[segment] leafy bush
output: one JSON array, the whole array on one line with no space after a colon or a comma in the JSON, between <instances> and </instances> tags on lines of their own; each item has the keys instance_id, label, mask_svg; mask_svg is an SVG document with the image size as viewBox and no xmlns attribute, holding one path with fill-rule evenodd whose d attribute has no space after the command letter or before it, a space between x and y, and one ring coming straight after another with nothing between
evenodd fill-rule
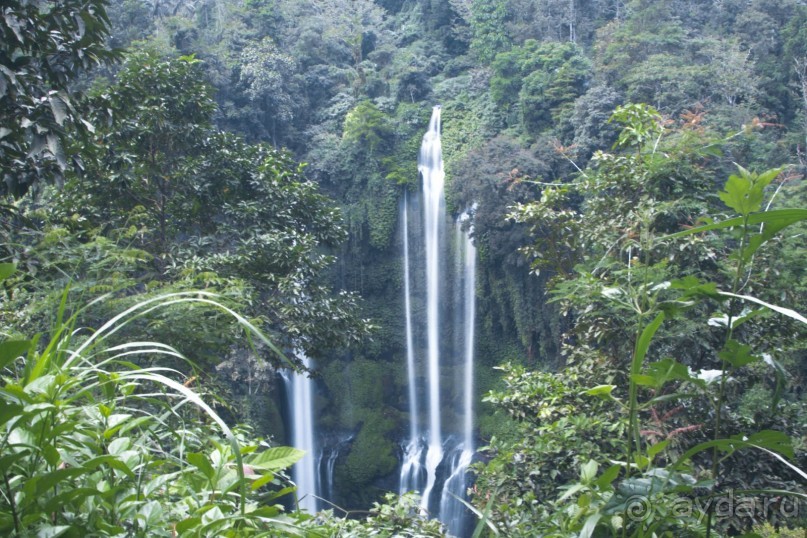
<instances>
[{"instance_id":1,"label":"leafy bush","mask_svg":"<svg viewBox=\"0 0 807 538\"><path fill-rule=\"evenodd\" d=\"M277 536L296 526L296 518L285 515L278 501L295 490L282 472L303 455L298 449L268 446L251 438L246 431L232 430L190 385L195 382L166 367L139 368L132 362L143 356L181 357L173 347L155 342L131 342L109 346L109 337L133 320L156 309L180 303L193 303L227 310L258 338L264 338L243 318L215 302L211 294L198 292L175 294L144 301L111 319L95 332L79 327L77 314L64 320L66 305L64 299L48 338L7 339L0 343L2 426L0 469L3 479L0 506L0 531L10 536L210 536ZM9 264L1 265L7 276L14 268Z\"/></svg>"},{"instance_id":2,"label":"leafy bush","mask_svg":"<svg viewBox=\"0 0 807 538\"><path fill-rule=\"evenodd\" d=\"M514 218L532 224L538 243L524 250L537 258L536 267L555 271L553 295L575 318L567 347L568 367L558 375L517 371L510 392L489 397L519 420L519 435L530 438L535 421L567 396L569 379L594 387L574 393L608 402L609 410L594 411L613 427L626 420L621 454L561 462L556 472L559 481L541 479L543 447L568 440L569 428L540 429L541 437L526 444L542 447L512 484L499 456L482 468L479 483L489 487L476 497L478 507L489 502L486 496L521 486L519 501L492 515L510 534L590 537L595 534L705 536L748 530L757 517L778 517L768 510L725 513L715 506L728 497L750 495L807 499L798 477L805 477L788 433L767 429L749 432L748 405L764 393L775 410L779 405L787 373L773 356L779 328L759 322L772 312L807 325L803 315L752 295L759 250L789 226L807 220L807 209L772 209L765 205L766 189L782 173L778 168L757 174L739 167L717 195L724 208L710 206L703 190L692 183L704 174L706 158L721 156L718 145L692 127L669 133L659 113L643 104L619 107L611 119L622 126L613 154L599 153L575 183L546 185L541 201L518 206ZM572 401L565 412L581 421L591 420L585 403ZM724 213L727 207L734 215L692 226L698 212ZM768 382L776 388L747 392L742 409L742 388ZM559 482L566 483L557 499L540 496ZM786 431L800 433L800 420L782 423ZM763 345L764 355L745 341L752 338ZM738 457L747 450L764 456L760 458ZM572 448L584 453L585 445L578 440ZM561 256L538 257L547 250Z\"/></svg>"}]
</instances>

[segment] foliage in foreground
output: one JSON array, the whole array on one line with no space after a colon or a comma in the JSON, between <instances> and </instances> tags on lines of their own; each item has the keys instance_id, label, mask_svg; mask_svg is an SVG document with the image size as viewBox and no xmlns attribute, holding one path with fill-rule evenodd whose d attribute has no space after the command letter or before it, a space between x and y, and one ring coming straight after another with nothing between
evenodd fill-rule
<instances>
[{"instance_id":1,"label":"foliage in foreground","mask_svg":"<svg viewBox=\"0 0 807 538\"><path fill-rule=\"evenodd\" d=\"M63 321L65 302L46 342L39 335L30 340L8 339L0 344L2 427L0 470L2 478L0 505L0 531L13 536L137 536L268 535L270 529L294 523L278 504L281 497L295 490L282 472L303 455L294 448L271 447L250 438L247 431L232 430L191 386L193 379L183 379L179 372L162 367L140 368L133 363L143 356L181 357L172 347L154 342L138 341L109 346L108 337L144 313L183 302L219 308L208 293L175 294L137 304L92 332L78 326L77 314ZM253 330L246 320L236 315L248 330Z\"/></svg>"},{"instance_id":2,"label":"foliage in foreground","mask_svg":"<svg viewBox=\"0 0 807 538\"><path fill-rule=\"evenodd\" d=\"M111 319L95 332L78 326L79 313L63 320L67 305L64 299L47 341L40 334L32 339L6 339L0 342L0 425L3 431L0 440L0 532L10 536L346 536L442 536L441 523L417 515L418 498L389 496L386 504L376 504L365 520L350 520L325 512L316 517L297 511L286 512L283 505L293 504L295 487L284 472L304 454L290 447L273 447L253 438L248 430L229 427L192 386L195 378L185 378L178 371L163 367L140 368L134 363L148 356L185 360L174 348L157 342L135 341L111 346L109 337L141 316L182 303L225 311L256 339L277 351L247 320L217 302L214 295L200 291L172 294L141 302ZM3 279L13 272L13 264L0 264Z\"/></svg>"},{"instance_id":3,"label":"foliage in foreground","mask_svg":"<svg viewBox=\"0 0 807 538\"><path fill-rule=\"evenodd\" d=\"M598 153L574 183L547 185L540 201L515 208L514 217L533 226L539 243L527 249L539 270L554 270L554 299L575 316L567 347L567 366L560 374L537 373L511 366L506 367L507 390L487 397L517 422L515 435L492 440L488 450L494 458L480 469L475 501L479 507L492 505L491 519L509 536L706 536L749 531L754 523L799 524L798 509L806 496L803 452L793 446L803 434L803 401L785 385L799 379L804 347L803 334L807 318L772 301L789 296L771 287L773 274L760 267L762 262L777 266L763 246L790 257L794 246L783 232L807 220L807 209L775 208L767 197L782 171L776 169L757 174L741 168L728 178L718 196L724 207L710 204L707 163L714 170L721 148L693 124L667 132L658 112L643 104L618 108L612 119L623 126L613 154ZM771 412L748 412L751 399ZM721 214L721 218L695 222L702 213ZM566 465L552 466L559 457Z\"/></svg>"}]
</instances>

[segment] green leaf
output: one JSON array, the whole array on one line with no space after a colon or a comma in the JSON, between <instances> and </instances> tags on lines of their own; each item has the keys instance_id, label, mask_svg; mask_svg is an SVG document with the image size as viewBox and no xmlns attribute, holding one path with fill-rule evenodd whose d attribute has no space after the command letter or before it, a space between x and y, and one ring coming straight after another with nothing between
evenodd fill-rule
<instances>
[{"instance_id":1,"label":"green leaf","mask_svg":"<svg viewBox=\"0 0 807 538\"><path fill-rule=\"evenodd\" d=\"M273 471L285 469L291 466L304 456L305 452L301 450L291 447L273 447L255 455L247 462L251 466L260 469Z\"/></svg>"},{"instance_id":2,"label":"green leaf","mask_svg":"<svg viewBox=\"0 0 807 538\"><path fill-rule=\"evenodd\" d=\"M751 355L751 347L740 343L732 339L726 342L723 349L718 354L721 359L727 362L736 368L740 368L748 364L761 360L760 356Z\"/></svg>"},{"instance_id":3,"label":"green leaf","mask_svg":"<svg viewBox=\"0 0 807 538\"><path fill-rule=\"evenodd\" d=\"M578 484L571 485L557 501L559 503L567 499L585 488L585 485L578 483Z\"/></svg>"},{"instance_id":4,"label":"green leaf","mask_svg":"<svg viewBox=\"0 0 807 538\"><path fill-rule=\"evenodd\" d=\"M599 521L603 515L601 512L595 512L589 516L586 520L584 525L579 534L579 538L590 538L594 532Z\"/></svg>"},{"instance_id":5,"label":"green leaf","mask_svg":"<svg viewBox=\"0 0 807 538\"><path fill-rule=\"evenodd\" d=\"M640 374L635 374L630 377L634 383L641 386L655 387L659 385L656 378L650 375Z\"/></svg>"},{"instance_id":6,"label":"green leaf","mask_svg":"<svg viewBox=\"0 0 807 538\"><path fill-rule=\"evenodd\" d=\"M131 446L131 442L130 438L126 437L117 438L110 442L107 448L107 452L112 455L119 455L126 450Z\"/></svg>"},{"instance_id":7,"label":"green leaf","mask_svg":"<svg viewBox=\"0 0 807 538\"><path fill-rule=\"evenodd\" d=\"M807 220L807 209L779 209L748 215L747 220L747 224L751 225L758 224L764 224L778 227L778 231L789 225L802 221ZM662 237L660 240L675 239L702 232L741 226L746 222L746 217L737 217L734 218L689 229Z\"/></svg>"},{"instance_id":8,"label":"green leaf","mask_svg":"<svg viewBox=\"0 0 807 538\"><path fill-rule=\"evenodd\" d=\"M716 448L730 455L740 448L756 448L764 451L772 455L787 465L807 480L807 474L784 459L782 455L792 459L794 454L790 439L785 433L768 430L764 430L749 437L741 436L735 436L730 439L719 439L700 443L683 454L670 468L671 472L677 469L696 454L712 448Z\"/></svg>"},{"instance_id":9,"label":"green leaf","mask_svg":"<svg viewBox=\"0 0 807 538\"><path fill-rule=\"evenodd\" d=\"M102 465L106 465L113 469L120 471L130 478L135 478L135 473L116 455L107 454L109 455L104 455L93 458L84 463L84 467L91 470L96 468Z\"/></svg>"},{"instance_id":10,"label":"green leaf","mask_svg":"<svg viewBox=\"0 0 807 538\"><path fill-rule=\"evenodd\" d=\"M582 393L590 396L598 396L602 397L606 396L610 396L614 388L616 388L616 385L598 385L587 390Z\"/></svg>"},{"instance_id":11,"label":"green leaf","mask_svg":"<svg viewBox=\"0 0 807 538\"><path fill-rule=\"evenodd\" d=\"M0 282L8 278L13 275L16 270L16 264L12 263L0 263Z\"/></svg>"},{"instance_id":12,"label":"green leaf","mask_svg":"<svg viewBox=\"0 0 807 538\"><path fill-rule=\"evenodd\" d=\"M77 505L81 505L85 499L100 494L97 489L85 487L81 487L61 492L48 500L44 507L44 512L53 512L63 510L67 504L80 499Z\"/></svg>"},{"instance_id":13,"label":"green leaf","mask_svg":"<svg viewBox=\"0 0 807 538\"><path fill-rule=\"evenodd\" d=\"M14 404L3 402L3 404L0 408L0 425L4 424L10 420L21 415L24 409L22 405Z\"/></svg>"},{"instance_id":14,"label":"green leaf","mask_svg":"<svg viewBox=\"0 0 807 538\"><path fill-rule=\"evenodd\" d=\"M692 380L687 367L673 358L667 358L648 364L645 370L647 376L652 378L655 384L651 386L659 388L671 380L686 381Z\"/></svg>"},{"instance_id":15,"label":"green leaf","mask_svg":"<svg viewBox=\"0 0 807 538\"><path fill-rule=\"evenodd\" d=\"M85 468L71 468L59 469L46 473L38 475L27 482L24 489L30 494L32 501L61 482L81 475L87 472Z\"/></svg>"},{"instance_id":16,"label":"green leaf","mask_svg":"<svg viewBox=\"0 0 807 538\"><path fill-rule=\"evenodd\" d=\"M11 469L15 462L29 455L29 451L25 450L21 450L18 452L2 456L0 456L0 471L6 472L7 470Z\"/></svg>"},{"instance_id":17,"label":"green leaf","mask_svg":"<svg viewBox=\"0 0 807 538\"><path fill-rule=\"evenodd\" d=\"M146 527L158 525L163 514L163 507L156 501L149 501L141 507L136 517L144 521Z\"/></svg>"},{"instance_id":18,"label":"green leaf","mask_svg":"<svg viewBox=\"0 0 807 538\"><path fill-rule=\"evenodd\" d=\"M592 482L596 475L598 470L598 464L595 460L590 460L581 467L580 475L582 483L587 484Z\"/></svg>"},{"instance_id":19,"label":"green leaf","mask_svg":"<svg viewBox=\"0 0 807 538\"><path fill-rule=\"evenodd\" d=\"M0 369L5 368L10 363L19 357L27 353L31 346L31 340L7 340L0 343Z\"/></svg>"},{"instance_id":20,"label":"green leaf","mask_svg":"<svg viewBox=\"0 0 807 538\"><path fill-rule=\"evenodd\" d=\"M176 524L176 530L178 534L182 534L201 525L201 517L192 517L185 519Z\"/></svg>"},{"instance_id":21,"label":"green leaf","mask_svg":"<svg viewBox=\"0 0 807 538\"><path fill-rule=\"evenodd\" d=\"M42 449L43 456L50 467L55 467L60 462L61 457L58 451L54 446L50 445L45 445Z\"/></svg>"},{"instance_id":22,"label":"green leaf","mask_svg":"<svg viewBox=\"0 0 807 538\"><path fill-rule=\"evenodd\" d=\"M490 516L494 502L498 497L498 490L491 495L490 498L484 509L484 513L480 512L477 508L465 500L455 496L460 502L464 505L477 517L479 521L472 534L472 538L479 538L484 530L485 526L487 526L494 536L500 536L500 532L493 522L491 521Z\"/></svg>"},{"instance_id":23,"label":"green leaf","mask_svg":"<svg viewBox=\"0 0 807 538\"><path fill-rule=\"evenodd\" d=\"M746 438L739 436L735 438L740 438L757 447L768 449L785 456L791 459L795 459L795 454L792 445L792 441L789 436L782 432L773 430L765 430L755 433Z\"/></svg>"},{"instance_id":24,"label":"green leaf","mask_svg":"<svg viewBox=\"0 0 807 538\"><path fill-rule=\"evenodd\" d=\"M250 487L253 491L258 489L263 486L271 482L274 478L274 473L268 473L259 477L253 481Z\"/></svg>"},{"instance_id":25,"label":"green leaf","mask_svg":"<svg viewBox=\"0 0 807 538\"><path fill-rule=\"evenodd\" d=\"M594 483L594 485L601 489L603 489L610 485L619 475L621 469L621 465L613 465L606 469L602 474Z\"/></svg>"},{"instance_id":26,"label":"green leaf","mask_svg":"<svg viewBox=\"0 0 807 538\"><path fill-rule=\"evenodd\" d=\"M297 489L296 486L288 486L290 487L283 488L279 490L269 492L268 494L262 495L262 499L265 503L281 497L295 493Z\"/></svg>"},{"instance_id":27,"label":"green leaf","mask_svg":"<svg viewBox=\"0 0 807 538\"><path fill-rule=\"evenodd\" d=\"M663 322L665 317L664 312L658 314L656 318L647 326L645 328L636 343L636 349L631 366L631 375L638 375L640 372L641 366L650 344L654 335Z\"/></svg>"},{"instance_id":28,"label":"green leaf","mask_svg":"<svg viewBox=\"0 0 807 538\"><path fill-rule=\"evenodd\" d=\"M763 199L762 192L753 188L753 181L751 176L747 172L739 176L731 175L724 186L724 190L718 193L721 200L730 208L740 215L747 215L760 209Z\"/></svg>"},{"instance_id":29,"label":"green leaf","mask_svg":"<svg viewBox=\"0 0 807 538\"><path fill-rule=\"evenodd\" d=\"M65 120L68 116L68 112L67 107L65 103L60 96L56 95L51 95L48 99L54 117L56 121L59 126L63 126Z\"/></svg>"},{"instance_id":30,"label":"green leaf","mask_svg":"<svg viewBox=\"0 0 807 538\"><path fill-rule=\"evenodd\" d=\"M658 454L666 448L671 440L667 439L660 442L650 446L647 449L647 453L648 457L652 460Z\"/></svg>"},{"instance_id":31,"label":"green leaf","mask_svg":"<svg viewBox=\"0 0 807 538\"><path fill-rule=\"evenodd\" d=\"M199 453L187 453L187 461L200 470L205 477L212 481L215 475L215 470L208 459L206 455Z\"/></svg>"},{"instance_id":32,"label":"green leaf","mask_svg":"<svg viewBox=\"0 0 807 538\"><path fill-rule=\"evenodd\" d=\"M261 506L247 513L253 516L261 517L266 518L271 518L275 517L280 513L280 509L275 506Z\"/></svg>"},{"instance_id":33,"label":"green leaf","mask_svg":"<svg viewBox=\"0 0 807 538\"><path fill-rule=\"evenodd\" d=\"M61 143L57 135L49 132L46 139L47 141L47 147L56 161L60 169L63 170L67 167L67 160Z\"/></svg>"}]
</instances>

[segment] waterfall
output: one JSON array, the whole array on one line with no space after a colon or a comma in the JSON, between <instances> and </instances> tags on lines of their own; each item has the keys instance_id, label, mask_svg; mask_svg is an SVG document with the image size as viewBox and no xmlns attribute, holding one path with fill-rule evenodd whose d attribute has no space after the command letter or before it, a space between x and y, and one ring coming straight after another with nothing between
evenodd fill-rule
<instances>
[{"instance_id":1,"label":"waterfall","mask_svg":"<svg viewBox=\"0 0 807 538\"><path fill-rule=\"evenodd\" d=\"M468 486L466 477L474 452L474 375L475 273L476 251L467 228L470 215L467 211L456 221L453 248L456 263L448 267L442 258L453 250L445 230L447 223L444 195L444 176L440 136L441 108L436 106L423 139L418 161L418 168L422 182L423 246L410 254L409 220L410 214L408 194L403 198L402 221L406 334L410 427L409 438L404 448L400 479L400 492L420 490L422 508L445 523L451 536L465 536L469 513L457 497L464 498ZM412 316L412 267L425 269L425 316ZM418 400L417 382L425 376L426 393L422 401ZM453 282L454 293L445 296L443 288L450 290ZM422 355L425 359L420 366L416 358ZM425 333L425 339L414 337Z\"/></svg>"},{"instance_id":2,"label":"waterfall","mask_svg":"<svg viewBox=\"0 0 807 538\"><path fill-rule=\"evenodd\" d=\"M428 130L423 138L418 161L418 167L423 183L426 276L427 310L427 336L428 428L426 462L427 483L422 493L422 507L428 508L430 496L437 477L437 468L443 458L441 415L439 318L440 264L440 239L441 225L445 217L444 188L444 176L440 135L441 107L436 105L433 110Z\"/></svg>"},{"instance_id":3,"label":"waterfall","mask_svg":"<svg viewBox=\"0 0 807 538\"><path fill-rule=\"evenodd\" d=\"M292 468L292 479L297 486L297 494L300 508L312 514L316 513L320 494L318 484L316 435L313 414L314 383L305 373L291 372L282 372L282 376L286 384L290 417L291 446L307 452ZM301 356L304 365L310 368L310 362L307 357Z\"/></svg>"},{"instance_id":4,"label":"waterfall","mask_svg":"<svg viewBox=\"0 0 807 538\"><path fill-rule=\"evenodd\" d=\"M335 437L331 436L323 444L318 461L320 491L325 495L320 495L330 502L335 498L334 477L334 472L337 460L344 450L349 447L355 437L351 434L342 434Z\"/></svg>"},{"instance_id":5,"label":"waterfall","mask_svg":"<svg viewBox=\"0 0 807 538\"><path fill-rule=\"evenodd\" d=\"M457 219L455 236L456 246L457 276L461 290L462 314L458 333L461 329L463 354L462 383L463 395L461 444L456 447L450 457L449 466L449 476L444 485L440 505L440 519L447 525L450 536L464 536L464 528L470 516L465 506L456 499L465 497L467 486L467 470L472 460L475 449L473 424L474 402L473 380L474 372L475 284L476 250L470 238L470 230L464 232L463 224L471 218L466 211Z\"/></svg>"},{"instance_id":6,"label":"waterfall","mask_svg":"<svg viewBox=\"0 0 807 538\"><path fill-rule=\"evenodd\" d=\"M401 470L399 492L401 494L418 489L423 471L422 461L423 449L418 421L419 413L416 386L417 381L415 360L412 319L409 248L408 213L408 193L405 193L402 212L402 225L404 269L405 316L408 383L409 413L410 417L410 433L409 440L404 450L403 462Z\"/></svg>"}]
</instances>

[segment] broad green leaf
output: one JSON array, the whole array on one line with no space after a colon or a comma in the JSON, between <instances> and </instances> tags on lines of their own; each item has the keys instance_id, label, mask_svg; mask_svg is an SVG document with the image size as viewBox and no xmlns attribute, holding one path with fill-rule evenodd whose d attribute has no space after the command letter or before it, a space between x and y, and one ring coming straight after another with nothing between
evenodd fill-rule
<instances>
[{"instance_id":1,"label":"broad green leaf","mask_svg":"<svg viewBox=\"0 0 807 538\"><path fill-rule=\"evenodd\" d=\"M651 463L651 459L644 455L639 453L634 455L634 462L636 466L640 469L644 469L648 467Z\"/></svg>"},{"instance_id":2,"label":"broad green leaf","mask_svg":"<svg viewBox=\"0 0 807 538\"><path fill-rule=\"evenodd\" d=\"M557 501L559 503L567 499L585 488L584 484L577 484L571 485Z\"/></svg>"},{"instance_id":3,"label":"broad green leaf","mask_svg":"<svg viewBox=\"0 0 807 538\"><path fill-rule=\"evenodd\" d=\"M267 518L275 517L280 513L280 509L275 506L261 506L251 511L248 511L249 515Z\"/></svg>"},{"instance_id":4,"label":"broad green leaf","mask_svg":"<svg viewBox=\"0 0 807 538\"><path fill-rule=\"evenodd\" d=\"M250 487L254 491L267 484L274 480L274 473L267 473L259 477L252 482Z\"/></svg>"},{"instance_id":5,"label":"broad green leaf","mask_svg":"<svg viewBox=\"0 0 807 538\"><path fill-rule=\"evenodd\" d=\"M209 480L213 479L215 475L215 470L205 454L197 453L187 453L187 461L200 470L205 477Z\"/></svg>"},{"instance_id":6,"label":"broad green leaf","mask_svg":"<svg viewBox=\"0 0 807 538\"><path fill-rule=\"evenodd\" d=\"M785 456L791 459L795 459L795 455L792 444L791 438L783 432L772 430L765 430L755 433L746 438L741 439L757 447L768 449ZM737 438L741 438L739 435Z\"/></svg>"},{"instance_id":7,"label":"broad green leaf","mask_svg":"<svg viewBox=\"0 0 807 538\"><path fill-rule=\"evenodd\" d=\"M99 494L99 490L87 487L81 487L61 492L48 500L44 507L44 512L52 512L64 510L66 505L70 503L78 500L77 505L81 505L85 499L95 496Z\"/></svg>"},{"instance_id":8,"label":"broad green leaf","mask_svg":"<svg viewBox=\"0 0 807 538\"><path fill-rule=\"evenodd\" d=\"M716 283L710 282L701 282L697 277L690 275L681 279L671 280L671 288L684 291L684 297L703 296L719 299L720 297L717 291L717 287Z\"/></svg>"},{"instance_id":9,"label":"broad green leaf","mask_svg":"<svg viewBox=\"0 0 807 538\"><path fill-rule=\"evenodd\" d=\"M617 387L614 385L599 385L586 390L583 394L591 396L610 396L613 389Z\"/></svg>"},{"instance_id":10,"label":"broad green leaf","mask_svg":"<svg viewBox=\"0 0 807 538\"><path fill-rule=\"evenodd\" d=\"M163 507L156 501L148 501L140 509L137 515L137 519L141 520L149 527L159 524L163 514Z\"/></svg>"},{"instance_id":11,"label":"broad green leaf","mask_svg":"<svg viewBox=\"0 0 807 538\"><path fill-rule=\"evenodd\" d=\"M22 415L24 408L22 405L10 403L4 401L0 407L0 426L11 420Z\"/></svg>"},{"instance_id":12,"label":"broad green leaf","mask_svg":"<svg viewBox=\"0 0 807 538\"><path fill-rule=\"evenodd\" d=\"M60 455L57 449L53 445L48 444L41 448L43 456L50 467L54 467L58 464L61 459Z\"/></svg>"},{"instance_id":13,"label":"broad green leaf","mask_svg":"<svg viewBox=\"0 0 807 538\"><path fill-rule=\"evenodd\" d=\"M271 501L287 495L293 494L296 490L296 486L290 486L276 491L272 491L262 497L266 503L267 502Z\"/></svg>"},{"instance_id":14,"label":"broad green leaf","mask_svg":"<svg viewBox=\"0 0 807 538\"><path fill-rule=\"evenodd\" d=\"M589 460L588 462L581 466L580 476L582 482L586 484L590 483L595 477L597 473L598 469L598 463L593 460Z\"/></svg>"},{"instance_id":15,"label":"broad green leaf","mask_svg":"<svg viewBox=\"0 0 807 538\"><path fill-rule=\"evenodd\" d=\"M60 169L64 170L67 166L67 159L61 142L56 134L49 133L47 136L47 145L50 152L55 159Z\"/></svg>"},{"instance_id":16,"label":"broad green leaf","mask_svg":"<svg viewBox=\"0 0 807 538\"><path fill-rule=\"evenodd\" d=\"M49 472L37 475L26 483L24 489L32 500L46 492L61 482L81 475L86 473L87 469L80 468L71 468L59 469Z\"/></svg>"},{"instance_id":17,"label":"broad green leaf","mask_svg":"<svg viewBox=\"0 0 807 538\"><path fill-rule=\"evenodd\" d=\"M286 469L298 461L306 452L292 447L273 447L254 455L247 463L251 466L260 469L272 471Z\"/></svg>"},{"instance_id":18,"label":"broad green leaf","mask_svg":"<svg viewBox=\"0 0 807 538\"><path fill-rule=\"evenodd\" d=\"M732 339L727 341L723 349L718 354L721 359L727 362L736 368L740 368L748 364L761 360L760 356L751 355L751 347L740 343Z\"/></svg>"},{"instance_id":19,"label":"broad green leaf","mask_svg":"<svg viewBox=\"0 0 807 538\"><path fill-rule=\"evenodd\" d=\"M0 343L0 369L4 368L19 357L25 355L31 347L31 340L7 340Z\"/></svg>"},{"instance_id":20,"label":"broad green leaf","mask_svg":"<svg viewBox=\"0 0 807 538\"><path fill-rule=\"evenodd\" d=\"M751 175L746 172L739 175L731 175L724 186L724 190L718 193L721 200L730 208L740 215L746 215L760 210L763 199L763 193L761 189L756 189Z\"/></svg>"},{"instance_id":21,"label":"broad green leaf","mask_svg":"<svg viewBox=\"0 0 807 538\"><path fill-rule=\"evenodd\" d=\"M68 116L68 112L67 107L65 103L59 95L51 95L48 99L54 118L59 126L63 126L65 120Z\"/></svg>"},{"instance_id":22,"label":"broad green leaf","mask_svg":"<svg viewBox=\"0 0 807 538\"><path fill-rule=\"evenodd\" d=\"M90 470L95 469L102 465L106 465L113 469L120 471L130 478L134 478L135 474L129 466L116 455L109 454L107 455L98 456L89 460L84 463L84 467Z\"/></svg>"},{"instance_id":23,"label":"broad green leaf","mask_svg":"<svg viewBox=\"0 0 807 538\"><path fill-rule=\"evenodd\" d=\"M176 530L180 535L197 527L201 526L201 517L190 517L183 520L176 524Z\"/></svg>"},{"instance_id":24,"label":"broad green leaf","mask_svg":"<svg viewBox=\"0 0 807 538\"><path fill-rule=\"evenodd\" d=\"M5 472L10 469L19 460L28 456L31 451L25 450L19 450L18 452L6 455L0 456L0 472Z\"/></svg>"},{"instance_id":25,"label":"broad green leaf","mask_svg":"<svg viewBox=\"0 0 807 538\"><path fill-rule=\"evenodd\" d=\"M107 453L114 455L118 455L127 450L131 446L131 442L130 438L126 437L119 437L110 442L107 448Z\"/></svg>"},{"instance_id":26,"label":"broad green leaf","mask_svg":"<svg viewBox=\"0 0 807 538\"><path fill-rule=\"evenodd\" d=\"M212 506L204 512L202 516L202 521L204 525L209 525L210 523L218 521L225 518L225 516L221 509L217 506Z\"/></svg>"},{"instance_id":27,"label":"broad green leaf","mask_svg":"<svg viewBox=\"0 0 807 538\"><path fill-rule=\"evenodd\" d=\"M2 281L13 275L16 270L16 264L12 263L0 263L0 281Z\"/></svg>"},{"instance_id":28,"label":"broad green leaf","mask_svg":"<svg viewBox=\"0 0 807 538\"><path fill-rule=\"evenodd\" d=\"M107 440L117 433L125 423L133 415L127 414L114 414L108 417L107 422L108 428L102 433Z\"/></svg>"},{"instance_id":29,"label":"broad green leaf","mask_svg":"<svg viewBox=\"0 0 807 538\"><path fill-rule=\"evenodd\" d=\"M764 224L774 226L779 230L794 223L807 220L807 209L782 209L750 214L747 218L747 224L751 225L760 224ZM746 217L737 217L727 220L696 227L662 237L660 240L675 239L707 231L736 227L741 226L746 222Z\"/></svg>"},{"instance_id":30,"label":"broad green leaf","mask_svg":"<svg viewBox=\"0 0 807 538\"><path fill-rule=\"evenodd\" d=\"M652 460L658 454L662 451L669 445L670 441L671 440L667 439L655 444L648 447L647 452L648 457Z\"/></svg>"},{"instance_id":31,"label":"broad green leaf","mask_svg":"<svg viewBox=\"0 0 807 538\"><path fill-rule=\"evenodd\" d=\"M636 384L642 386L655 387L659 385L656 378L650 375L640 374L635 374L631 376L632 381Z\"/></svg>"},{"instance_id":32,"label":"broad green leaf","mask_svg":"<svg viewBox=\"0 0 807 538\"><path fill-rule=\"evenodd\" d=\"M667 382L672 380L687 381L691 379L688 367L672 358L667 358L648 364L645 369L645 373L656 381L657 387L661 387Z\"/></svg>"},{"instance_id":33,"label":"broad green leaf","mask_svg":"<svg viewBox=\"0 0 807 538\"><path fill-rule=\"evenodd\" d=\"M612 465L602 473L598 479L594 483L594 485L601 489L603 489L610 485L619 475L621 469L621 465Z\"/></svg>"}]
</instances>

